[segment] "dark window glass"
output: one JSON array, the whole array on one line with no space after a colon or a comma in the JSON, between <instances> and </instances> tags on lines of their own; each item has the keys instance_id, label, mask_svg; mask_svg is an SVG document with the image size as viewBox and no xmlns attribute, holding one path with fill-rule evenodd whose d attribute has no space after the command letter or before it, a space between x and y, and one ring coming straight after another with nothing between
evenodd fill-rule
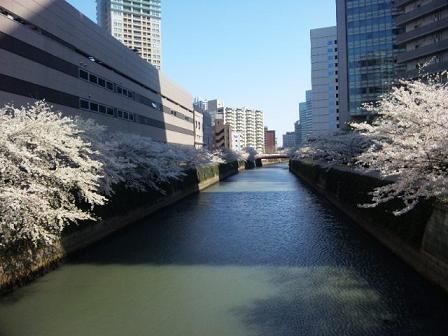
<instances>
[{"instance_id":1,"label":"dark window glass","mask_svg":"<svg viewBox=\"0 0 448 336\"><path fill-rule=\"evenodd\" d=\"M106 81L104 79L100 78L98 78L98 84L103 87L107 86L106 85Z\"/></svg>"},{"instance_id":2,"label":"dark window glass","mask_svg":"<svg viewBox=\"0 0 448 336\"><path fill-rule=\"evenodd\" d=\"M123 118L125 119L129 119L129 115L128 112L123 112Z\"/></svg>"},{"instance_id":3,"label":"dark window glass","mask_svg":"<svg viewBox=\"0 0 448 336\"><path fill-rule=\"evenodd\" d=\"M96 76L92 74L90 74L89 78L90 82L97 84L98 80L97 76Z\"/></svg>"},{"instance_id":4,"label":"dark window glass","mask_svg":"<svg viewBox=\"0 0 448 336\"><path fill-rule=\"evenodd\" d=\"M131 112L129 115L129 119L133 121L135 120L134 116Z\"/></svg>"},{"instance_id":5,"label":"dark window glass","mask_svg":"<svg viewBox=\"0 0 448 336\"><path fill-rule=\"evenodd\" d=\"M93 111L98 112L98 104L96 103L91 102L90 105L90 110Z\"/></svg>"},{"instance_id":6,"label":"dark window glass","mask_svg":"<svg viewBox=\"0 0 448 336\"><path fill-rule=\"evenodd\" d=\"M106 84L107 88L108 89L112 91L113 91L113 83L108 81Z\"/></svg>"},{"instance_id":7,"label":"dark window glass","mask_svg":"<svg viewBox=\"0 0 448 336\"><path fill-rule=\"evenodd\" d=\"M128 92L128 96L129 98L133 98L133 92L129 91Z\"/></svg>"},{"instance_id":8,"label":"dark window glass","mask_svg":"<svg viewBox=\"0 0 448 336\"><path fill-rule=\"evenodd\" d=\"M123 112L120 110L118 110L117 115L119 118L123 118Z\"/></svg>"},{"instance_id":9,"label":"dark window glass","mask_svg":"<svg viewBox=\"0 0 448 336\"><path fill-rule=\"evenodd\" d=\"M85 109L88 110L89 108L89 102L85 100L80 100L80 107L81 109Z\"/></svg>"},{"instance_id":10,"label":"dark window glass","mask_svg":"<svg viewBox=\"0 0 448 336\"><path fill-rule=\"evenodd\" d=\"M116 87L117 93L122 94L122 88L119 86Z\"/></svg>"},{"instance_id":11,"label":"dark window glass","mask_svg":"<svg viewBox=\"0 0 448 336\"><path fill-rule=\"evenodd\" d=\"M106 107L103 105L99 105L99 112L102 113L106 113Z\"/></svg>"},{"instance_id":12,"label":"dark window glass","mask_svg":"<svg viewBox=\"0 0 448 336\"><path fill-rule=\"evenodd\" d=\"M81 79L88 80L88 72L87 72L83 70L79 70L79 75Z\"/></svg>"},{"instance_id":13,"label":"dark window glass","mask_svg":"<svg viewBox=\"0 0 448 336\"><path fill-rule=\"evenodd\" d=\"M126 96L128 95L128 93L127 89L123 89L123 95Z\"/></svg>"},{"instance_id":14,"label":"dark window glass","mask_svg":"<svg viewBox=\"0 0 448 336\"><path fill-rule=\"evenodd\" d=\"M114 115L114 111L113 108L107 108L107 114L110 115Z\"/></svg>"}]
</instances>

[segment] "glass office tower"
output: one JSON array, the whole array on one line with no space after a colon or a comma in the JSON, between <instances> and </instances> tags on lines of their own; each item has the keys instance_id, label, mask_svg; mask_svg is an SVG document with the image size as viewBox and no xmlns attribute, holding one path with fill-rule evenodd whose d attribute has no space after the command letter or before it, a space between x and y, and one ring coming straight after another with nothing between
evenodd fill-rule
<instances>
[{"instance_id":1,"label":"glass office tower","mask_svg":"<svg viewBox=\"0 0 448 336\"><path fill-rule=\"evenodd\" d=\"M393 0L337 0L337 13L340 83L340 109L342 122L354 119L365 119L367 114L363 107L364 103L376 101L382 94L387 93L403 74L403 66L397 63L397 57L401 50L396 45L396 37L399 32L394 23L394 18L398 14Z\"/></svg>"}]
</instances>

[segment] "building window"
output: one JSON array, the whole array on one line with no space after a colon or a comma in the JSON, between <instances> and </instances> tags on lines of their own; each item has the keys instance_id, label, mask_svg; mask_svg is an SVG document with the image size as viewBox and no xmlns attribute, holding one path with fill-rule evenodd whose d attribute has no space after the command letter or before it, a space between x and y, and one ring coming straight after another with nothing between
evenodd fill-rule
<instances>
[{"instance_id":1,"label":"building window","mask_svg":"<svg viewBox=\"0 0 448 336\"><path fill-rule=\"evenodd\" d=\"M81 79L88 80L88 72L85 71L80 69L79 72L79 76Z\"/></svg>"},{"instance_id":2,"label":"building window","mask_svg":"<svg viewBox=\"0 0 448 336\"><path fill-rule=\"evenodd\" d=\"M98 112L98 107L99 107L97 103L90 102L90 110L96 112Z\"/></svg>"},{"instance_id":3,"label":"building window","mask_svg":"<svg viewBox=\"0 0 448 336\"><path fill-rule=\"evenodd\" d=\"M98 79L95 75L91 74L89 76L89 81L96 84L98 83Z\"/></svg>"},{"instance_id":4,"label":"building window","mask_svg":"<svg viewBox=\"0 0 448 336\"><path fill-rule=\"evenodd\" d=\"M100 78L98 78L98 84L103 87L107 86L106 85L106 81L104 79Z\"/></svg>"},{"instance_id":5,"label":"building window","mask_svg":"<svg viewBox=\"0 0 448 336\"><path fill-rule=\"evenodd\" d=\"M103 105L99 105L99 112L105 114L106 112L106 107Z\"/></svg>"},{"instance_id":6,"label":"building window","mask_svg":"<svg viewBox=\"0 0 448 336\"><path fill-rule=\"evenodd\" d=\"M106 85L107 89L113 91L114 87L113 83L108 81L107 81Z\"/></svg>"},{"instance_id":7,"label":"building window","mask_svg":"<svg viewBox=\"0 0 448 336\"><path fill-rule=\"evenodd\" d=\"M112 115L113 116L114 115L114 111L113 108L107 107L106 112L108 115Z\"/></svg>"},{"instance_id":8,"label":"building window","mask_svg":"<svg viewBox=\"0 0 448 336\"><path fill-rule=\"evenodd\" d=\"M89 102L85 100L81 99L80 102L80 108L82 109L89 110Z\"/></svg>"}]
</instances>

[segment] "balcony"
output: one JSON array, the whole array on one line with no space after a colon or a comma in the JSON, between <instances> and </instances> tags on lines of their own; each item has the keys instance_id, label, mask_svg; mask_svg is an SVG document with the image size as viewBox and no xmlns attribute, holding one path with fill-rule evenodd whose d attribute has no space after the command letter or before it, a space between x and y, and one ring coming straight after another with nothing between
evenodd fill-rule
<instances>
[{"instance_id":1,"label":"balcony","mask_svg":"<svg viewBox=\"0 0 448 336\"><path fill-rule=\"evenodd\" d=\"M420 27L408 32L403 33L397 36L396 43L400 45L413 40L417 39L444 29L448 29L448 17L439 21L434 22L430 24Z\"/></svg>"},{"instance_id":2,"label":"balcony","mask_svg":"<svg viewBox=\"0 0 448 336\"><path fill-rule=\"evenodd\" d=\"M448 39L447 39L436 43L419 48L414 50L403 52L399 54L397 59L399 63L409 62L409 61L417 59L436 54L445 50L448 49Z\"/></svg>"},{"instance_id":3,"label":"balcony","mask_svg":"<svg viewBox=\"0 0 448 336\"><path fill-rule=\"evenodd\" d=\"M408 4L409 2L410 4L412 2L416 0L397 0L395 1L396 7L401 7Z\"/></svg>"},{"instance_id":4,"label":"balcony","mask_svg":"<svg viewBox=\"0 0 448 336\"><path fill-rule=\"evenodd\" d=\"M437 63L431 64L427 66L423 69L417 69L409 71L406 72L405 76L410 79L419 77L423 75L438 73L444 71L448 69L448 62L445 62L441 63Z\"/></svg>"},{"instance_id":5,"label":"balcony","mask_svg":"<svg viewBox=\"0 0 448 336\"><path fill-rule=\"evenodd\" d=\"M448 6L448 1L446 0L434 0L434 1L426 5L416 8L413 10L407 13L401 15L396 18L396 24L398 25L402 25L406 23L414 20L426 15L431 14L431 13L440 9Z\"/></svg>"}]
</instances>

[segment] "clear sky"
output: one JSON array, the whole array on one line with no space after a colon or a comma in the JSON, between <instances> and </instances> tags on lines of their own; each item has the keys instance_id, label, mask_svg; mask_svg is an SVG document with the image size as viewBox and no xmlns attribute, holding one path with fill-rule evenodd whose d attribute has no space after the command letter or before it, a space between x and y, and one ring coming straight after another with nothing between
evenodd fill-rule
<instances>
[{"instance_id":1,"label":"clear sky","mask_svg":"<svg viewBox=\"0 0 448 336\"><path fill-rule=\"evenodd\" d=\"M265 125L277 131L277 138L281 144L281 135L287 131L293 131L293 124L298 118L298 103L304 100L306 90L311 88L309 29L335 25L335 0L174 0L162 0L162 45L163 71L173 80L194 95L207 99L219 98L228 106L244 106L258 108L264 111ZM96 0L67 0L74 6L96 22Z\"/></svg>"}]
</instances>

